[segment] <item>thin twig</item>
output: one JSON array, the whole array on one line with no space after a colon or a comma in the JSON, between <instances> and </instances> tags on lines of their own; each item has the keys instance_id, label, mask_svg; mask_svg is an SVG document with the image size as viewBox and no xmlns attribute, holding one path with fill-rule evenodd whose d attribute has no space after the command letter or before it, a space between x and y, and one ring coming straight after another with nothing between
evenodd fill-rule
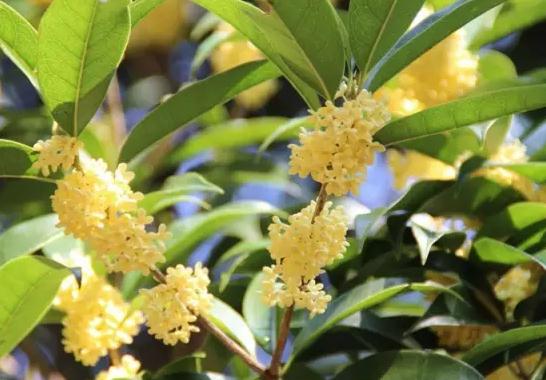
<instances>
[{"instance_id":1,"label":"thin twig","mask_svg":"<svg viewBox=\"0 0 546 380\"><path fill-rule=\"evenodd\" d=\"M217 338L221 342L225 345L227 349L236 355L238 355L250 368L261 376L265 376L265 368L252 356L237 343L229 337L221 330L215 325L205 318L200 316L197 323L206 330Z\"/></svg>"},{"instance_id":2,"label":"thin twig","mask_svg":"<svg viewBox=\"0 0 546 380\"><path fill-rule=\"evenodd\" d=\"M115 349L111 350L109 350L108 353L110 360L112 366L119 366L121 362L120 354L118 350L117 349L113 350Z\"/></svg>"},{"instance_id":3,"label":"thin twig","mask_svg":"<svg viewBox=\"0 0 546 380\"><path fill-rule=\"evenodd\" d=\"M285 310L281 323L277 343L277 344L273 353L270 366L267 371L267 375L274 379L278 379L280 370L281 361L282 357L288 337L290 329L290 323L293 315L294 309L294 305L292 305Z\"/></svg>"}]
</instances>

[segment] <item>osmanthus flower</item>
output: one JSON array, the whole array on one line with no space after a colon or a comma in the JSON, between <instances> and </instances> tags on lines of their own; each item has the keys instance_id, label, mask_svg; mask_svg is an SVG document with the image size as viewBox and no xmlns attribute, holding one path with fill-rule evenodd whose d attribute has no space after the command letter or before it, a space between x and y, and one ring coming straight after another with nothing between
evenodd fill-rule
<instances>
[{"instance_id":1,"label":"osmanthus flower","mask_svg":"<svg viewBox=\"0 0 546 380\"><path fill-rule=\"evenodd\" d=\"M261 51L250 42L241 37L236 39L232 38L220 44L211 54L211 64L214 72L219 73L249 62L261 60L265 58ZM245 108L252 110L260 108L277 92L278 86L276 80L268 80L242 92L236 96L235 101ZM223 34L227 37L232 35L236 30L228 23L220 22L217 28L217 33Z\"/></svg>"},{"instance_id":2,"label":"osmanthus flower","mask_svg":"<svg viewBox=\"0 0 546 380\"><path fill-rule=\"evenodd\" d=\"M265 303L271 306L278 304L282 307L296 306L294 308L304 308L310 311L312 315L324 312L331 298L324 290L322 284L316 282L316 277L322 272L323 268L342 257L348 244L345 239L347 228L346 217L342 207L333 208L331 202L327 202L321 211L313 220L316 204L313 200L310 205L288 218L288 223L283 223L276 215L269 227L269 236L271 240L269 251L275 264L270 267L263 267L264 278L262 290L262 297Z\"/></svg>"},{"instance_id":3,"label":"osmanthus flower","mask_svg":"<svg viewBox=\"0 0 546 380\"><path fill-rule=\"evenodd\" d=\"M77 138L70 136L56 135L45 141L40 140L33 146L33 150L39 153L37 160L33 163L32 167L40 171L45 176L49 176L52 172L56 172L60 168L66 171L72 167L83 145Z\"/></svg>"},{"instance_id":4,"label":"osmanthus flower","mask_svg":"<svg viewBox=\"0 0 546 380\"><path fill-rule=\"evenodd\" d=\"M95 380L107 380L130 379L132 380L141 378L138 376L141 365L141 363L131 355L123 355L119 364L120 365L114 365L109 367L108 370L101 371L96 377Z\"/></svg>"},{"instance_id":5,"label":"osmanthus flower","mask_svg":"<svg viewBox=\"0 0 546 380\"><path fill-rule=\"evenodd\" d=\"M74 355L76 359L85 365L92 366L103 356L107 354L108 350L114 350L125 344L131 344L134 337L139 331L139 327L144 321L141 311L132 311L130 305L125 302L118 290L109 284L102 277L94 276L81 288L76 299L66 310L66 315L63 321L63 343L65 351Z\"/></svg>"},{"instance_id":6,"label":"osmanthus flower","mask_svg":"<svg viewBox=\"0 0 546 380\"><path fill-rule=\"evenodd\" d=\"M390 119L390 115L383 103L374 100L368 91L362 90L355 99L346 99L342 106L336 106L332 101L327 101L325 105L312 114L310 122L315 128L310 131L303 130L299 137L299 145L294 144L288 145L292 152L290 160L290 174L296 174L302 177L311 176L315 181L326 185L326 193L340 196L351 192L357 195L360 185L366 177L367 165L373 164L375 152L380 152L385 149L380 143L373 141L373 135L385 125Z\"/></svg>"},{"instance_id":7,"label":"osmanthus flower","mask_svg":"<svg viewBox=\"0 0 546 380\"><path fill-rule=\"evenodd\" d=\"M179 265L167 269L167 273L165 277L165 282L150 289L144 289L140 291L144 298L144 305L142 309L146 318L150 333L168 345L174 345L179 342L188 343L192 333L201 331L195 323L199 316L207 314L211 310L213 297L208 292L207 288L210 282L208 275L208 270L198 263L193 269Z\"/></svg>"},{"instance_id":8,"label":"osmanthus flower","mask_svg":"<svg viewBox=\"0 0 546 380\"><path fill-rule=\"evenodd\" d=\"M399 74L394 82L380 89L375 95L379 98L387 98L390 112L400 115L408 115L433 106L453 100L467 93L476 86L478 78L478 66L479 60L477 55L469 51L466 45L464 30L458 30L439 43L412 63ZM425 7L417 18L418 22L431 14L431 10Z\"/></svg>"},{"instance_id":9,"label":"osmanthus flower","mask_svg":"<svg viewBox=\"0 0 546 380\"><path fill-rule=\"evenodd\" d=\"M539 282L544 272L542 268L538 264L532 263L527 263L515 266L505 273L494 286L494 291L497 298L504 303L507 316L510 320L513 316L513 313L517 305L523 300L532 296L537 290Z\"/></svg>"},{"instance_id":10,"label":"osmanthus flower","mask_svg":"<svg viewBox=\"0 0 546 380\"><path fill-rule=\"evenodd\" d=\"M470 349L482 341L488 336L497 332L496 327L488 325L463 325L459 326L435 326L431 328L438 338L438 346L454 351L464 351Z\"/></svg>"},{"instance_id":11,"label":"osmanthus flower","mask_svg":"<svg viewBox=\"0 0 546 380\"><path fill-rule=\"evenodd\" d=\"M146 227L153 222L153 218L146 215L145 211L138 208L138 201L142 199L142 194L131 190L129 183L134 177L125 164L120 164L114 172L109 171L105 162L81 156L80 161L80 168L73 170L57 183L57 189L52 197L52 207L59 217L59 224L68 233L87 242L105 264L108 270L126 272L137 270L147 274L151 266L163 261L164 242L169 236L164 225L160 225L157 232L149 232Z\"/></svg>"},{"instance_id":12,"label":"osmanthus flower","mask_svg":"<svg viewBox=\"0 0 546 380\"><path fill-rule=\"evenodd\" d=\"M409 150L403 153L394 149L387 150L387 161L394 178L394 187L400 190L404 188L410 180L414 179L425 180L451 180L457 177L458 170L456 167L445 163L439 160L415 151Z\"/></svg>"}]
</instances>

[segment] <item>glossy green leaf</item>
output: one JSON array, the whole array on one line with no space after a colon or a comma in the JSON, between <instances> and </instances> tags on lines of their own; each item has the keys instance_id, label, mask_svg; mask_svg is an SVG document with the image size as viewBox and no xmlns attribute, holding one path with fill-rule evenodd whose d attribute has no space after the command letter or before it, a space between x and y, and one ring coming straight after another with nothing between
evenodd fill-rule
<instances>
[{"instance_id":1,"label":"glossy green leaf","mask_svg":"<svg viewBox=\"0 0 546 380\"><path fill-rule=\"evenodd\" d=\"M0 139L0 177L9 178L27 178L34 179L36 171L31 168L32 165L36 159L35 155L31 147L14 141Z\"/></svg>"},{"instance_id":2,"label":"glossy green leaf","mask_svg":"<svg viewBox=\"0 0 546 380\"><path fill-rule=\"evenodd\" d=\"M63 236L63 232L55 226L58 222L57 214L49 214L32 219L13 226L0 234L0 265L16 257L30 254L40 249L49 243Z\"/></svg>"},{"instance_id":3,"label":"glossy green leaf","mask_svg":"<svg viewBox=\"0 0 546 380\"><path fill-rule=\"evenodd\" d=\"M510 164L498 165L492 164L491 166L497 167L501 167L522 175L539 184L546 183L546 162L526 162L528 163L514 164Z\"/></svg>"},{"instance_id":4,"label":"glossy green leaf","mask_svg":"<svg viewBox=\"0 0 546 380\"><path fill-rule=\"evenodd\" d=\"M417 222L412 220L410 222L410 226L414 237L417 243L417 246L419 250L421 259L421 264L425 265L431 249L441 238L445 236L449 232L439 232L422 225Z\"/></svg>"},{"instance_id":5,"label":"glossy green leaf","mask_svg":"<svg viewBox=\"0 0 546 380\"><path fill-rule=\"evenodd\" d=\"M498 119L487 128L484 139L483 144L483 150L486 156L490 157L499 150L497 149L502 145L505 140L508 133L512 125L513 116L506 116Z\"/></svg>"},{"instance_id":6,"label":"glossy green leaf","mask_svg":"<svg viewBox=\"0 0 546 380\"><path fill-rule=\"evenodd\" d=\"M390 145L422 137L450 131L466 126L490 120L515 113L528 111L541 108L546 106L546 84L520 85L499 89L491 89L461 98L417 113L400 119L395 120L379 131L374 137L383 144Z\"/></svg>"},{"instance_id":7,"label":"glossy green leaf","mask_svg":"<svg viewBox=\"0 0 546 380\"><path fill-rule=\"evenodd\" d=\"M478 86L488 83L503 80L512 80L517 78L517 71L515 65L509 57L495 50L488 50L481 54L480 53L478 71L479 76L478 79Z\"/></svg>"},{"instance_id":8,"label":"glossy green leaf","mask_svg":"<svg viewBox=\"0 0 546 380\"><path fill-rule=\"evenodd\" d=\"M536 223L546 220L546 204L537 202L520 202L509 205L507 208L485 220L483 226L478 232L477 238L486 236L497 239L504 240L516 232L520 231Z\"/></svg>"},{"instance_id":9,"label":"glossy green leaf","mask_svg":"<svg viewBox=\"0 0 546 380\"><path fill-rule=\"evenodd\" d=\"M360 253L367 239L370 235L374 233L379 223L385 216L389 208L380 207L370 211L370 212L365 214L361 214L355 217L354 226L355 224L355 233L358 246L357 251Z\"/></svg>"},{"instance_id":10,"label":"glossy green leaf","mask_svg":"<svg viewBox=\"0 0 546 380\"><path fill-rule=\"evenodd\" d=\"M475 35L470 44L471 49L477 49L484 45L495 41L507 35L516 31L521 30L541 21L546 19L546 3L541 0L519 0L509 2L501 11L492 25L483 29Z\"/></svg>"},{"instance_id":11,"label":"glossy green leaf","mask_svg":"<svg viewBox=\"0 0 546 380\"><path fill-rule=\"evenodd\" d=\"M477 255L482 261L510 265L515 265L530 262L534 262L546 269L546 258L539 255L533 256L521 250L499 241L489 238L481 238L474 243L474 247Z\"/></svg>"},{"instance_id":12,"label":"glossy green leaf","mask_svg":"<svg viewBox=\"0 0 546 380\"><path fill-rule=\"evenodd\" d=\"M281 125L276 129L268 136L263 141L259 148L259 152L261 153L267 150L271 144L280 139L286 136L296 136L299 129L303 127L308 121L308 117L301 117L288 120L287 122Z\"/></svg>"},{"instance_id":13,"label":"glossy green leaf","mask_svg":"<svg viewBox=\"0 0 546 380\"><path fill-rule=\"evenodd\" d=\"M212 309L209 315L210 320L223 331L242 345L251 355L255 356L256 346L256 342L250 329L240 314L238 313L228 305L215 297Z\"/></svg>"},{"instance_id":14,"label":"glossy green leaf","mask_svg":"<svg viewBox=\"0 0 546 380\"><path fill-rule=\"evenodd\" d=\"M272 308L266 305L262 300L262 289L263 273L259 272L252 280L246 290L243 300L242 312L245 320L259 343L263 346L268 347L271 352L273 344L276 338L275 336L277 328L277 313L276 308Z\"/></svg>"},{"instance_id":15,"label":"glossy green leaf","mask_svg":"<svg viewBox=\"0 0 546 380\"><path fill-rule=\"evenodd\" d=\"M484 378L479 372L467 364L452 357L431 352L403 350L404 351L391 351L378 353L367 357L349 365L340 373L333 378L333 380L351 380L359 378L364 373L366 380L412 380L416 379L425 380L435 380L439 379L446 380L483 380Z\"/></svg>"},{"instance_id":16,"label":"glossy green leaf","mask_svg":"<svg viewBox=\"0 0 546 380\"><path fill-rule=\"evenodd\" d=\"M425 0L386 0L382 1L366 0L351 0L349 7L349 31L351 46L356 62L364 77L372 68L407 30L423 4Z\"/></svg>"},{"instance_id":17,"label":"glossy green leaf","mask_svg":"<svg viewBox=\"0 0 546 380\"><path fill-rule=\"evenodd\" d=\"M226 102L241 92L255 85L278 76L279 72L272 64L265 61L256 61L239 66L233 69L194 83L182 89L152 110L144 119L133 128L122 148L119 158L120 162L126 162L130 160L154 143L174 132L215 106Z\"/></svg>"},{"instance_id":18,"label":"glossy green leaf","mask_svg":"<svg viewBox=\"0 0 546 380\"><path fill-rule=\"evenodd\" d=\"M316 92L293 71L292 66L301 67L306 71L308 63L299 53L295 44L285 26L274 17L265 13L260 9L245 1L239 0L225 0L221 1L213 0L194 0L195 3L215 14L230 24L251 42L272 62L277 66L311 108L315 109L320 106Z\"/></svg>"},{"instance_id":19,"label":"glossy green leaf","mask_svg":"<svg viewBox=\"0 0 546 380\"><path fill-rule=\"evenodd\" d=\"M300 66L297 61L289 60L290 57L282 57L290 68L325 97L332 99L339 87L345 69L345 56L343 40L334 9L328 0L272 0L273 13L285 28L294 43L294 49L297 50L302 60L306 64ZM270 40L278 36L271 35Z\"/></svg>"},{"instance_id":20,"label":"glossy green leaf","mask_svg":"<svg viewBox=\"0 0 546 380\"><path fill-rule=\"evenodd\" d=\"M207 180L199 174L195 173L187 173L182 175L174 176L167 178L162 188L153 192L147 193L139 203L140 206L150 214L154 214L179 202L191 200L191 194L197 192L207 192L219 194L223 193L222 189ZM201 203L203 201L197 200Z\"/></svg>"},{"instance_id":21,"label":"glossy green leaf","mask_svg":"<svg viewBox=\"0 0 546 380\"><path fill-rule=\"evenodd\" d=\"M260 143L266 138L279 129L281 126L286 125L287 119L279 117L260 117L254 118L229 120L225 123L208 128L184 142L182 146L173 153L169 159L173 162L179 162L208 149L230 149ZM278 137L285 140L295 135L289 131Z\"/></svg>"},{"instance_id":22,"label":"glossy green leaf","mask_svg":"<svg viewBox=\"0 0 546 380\"><path fill-rule=\"evenodd\" d=\"M409 64L452 33L464 25L490 9L504 2L506 0L460 0L432 15L411 30L400 39L372 69L365 84L365 88L373 92L380 87Z\"/></svg>"},{"instance_id":23,"label":"glossy green leaf","mask_svg":"<svg viewBox=\"0 0 546 380\"><path fill-rule=\"evenodd\" d=\"M128 41L130 30L129 0L55 0L48 8L41 20L39 29L38 64L38 78L44 101L55 119L63 129L75 136L82 131L94 115L104 99L110 81L123 56Z\"/></svg>"},{"instance_id":24,"label":"glossy green leaf","mask_svg":"<svg viewBox=\"0 0 546 380\"><path fill-rule=\"evenodd\" d=\"M463 355L462 360L475 367L483 363L487 360L510 349L529 342L544 342L546 339L546 325L536 325L519 328L516 328L496 334L488 338L474 347L469 351Z\"/></svg>"},{"instance_id":25,"label":"glossy green leaf","mask_svg":"<svg viewBox=\"0 0 546 380\"><path fill-rule=\"evenodd\" d=\"M0 49L11 59L14 64L18 66L36 88L38 87L36 75L36 71L38 44L38 36L36 31L32 25L22 16L7 4L3 0L0 4Z\"/></svg>"},{"instance_id":26,"label":"glossy green leaf","mask_svg":"<svg viewBox=\"0 0 546 380\"><path fill-rule=\"evenodd\" d=\"M189 356L177 359L162 367L154 373L153 378L155 380L159 380L163 378L168 376L177 375L181 373L186 373L191 372L200 371L201 365L201 360L206 358L206 354L201 352L196 352Z\"/></svg>"},{"instance_id":27,"label":"glossy green leaf","mask_svg":"<svg viewBox=\"0 0 546 380\"><path fill-rule=\"evenodd\" d=\"M71 274L70 270L48 259L41 257L27 256L12 260L4 264L0 269L0 357L8 353L28 334L47 312L55 296L60 285L64 278Z\"/></svg>"},{"instance_id":28,"label":"glossy green leaf","mask_svg":"<svg viewBox=\"0 0 546 380\"><path fill-rule=\"evenodd\" d=\"M323 333L334 326L342 320L359 311L376 305L406 290L410 289L411 284L403 284L390 286L385 279L379 279L365 283L334 299L328 307L325 313L316 316L308 322L295 338L293 350L290 361L291 363L299 353L305 348L311 344Z\"/></svg>"}]
</instances>

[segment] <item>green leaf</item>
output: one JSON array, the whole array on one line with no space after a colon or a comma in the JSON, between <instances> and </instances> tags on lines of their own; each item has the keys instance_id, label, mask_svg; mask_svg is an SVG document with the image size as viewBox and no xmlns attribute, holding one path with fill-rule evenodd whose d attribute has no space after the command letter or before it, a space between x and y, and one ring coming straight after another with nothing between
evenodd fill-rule
<instances>
[{"instance_id":1,"label":"green leaf","mask_svg":"<svg viewBox=\"0 0 546 380\"><path fill-rule=\"evenodd\" d=\"M94 115L104 99L109 83L122 57L129 38L130 29L129 0L55 0L49 7L41 20L39 30L38 63L38 78L44 101L55 119L63 129L75 136L82 131Z\"/></svg>"},{"instance_id":2,"label":"green leaf","mask_svg":"<svg viewBox=\"0 0 546 380\"><path fill-rule=\"evenodd\" d=\"M291 69L326 98L332 99L339 87L345 69L345 54L343 46L343 38L339 28L335 12L329 0L272 0L274 14L285 27L294 43L294 47L299 53L306 65L302 67L294 61L289 61L287 57L283 57ZM269 36L273 39L277 36Z\"/></svg>"},{"instance_id":3,"label":"green leaf","mask_svg":"<svg viewBox=\"0 0 546 380\"><path fill-rule=\"evenodd\" d=\"M31 167L36 158L31 147L14 141L0 139L0 177L9 178L22 178L39 179L36 175L36 171L31 169Z\"/></svg>"},{"instance_id":4,"label":"green leaf","mask_svg":"<svg viewBox=\"0 0 546 380\"><path fill-rule=\"evenodd\" d=\"M430 16L403 36L372 69L365 84L365 88L371 91L376 90L404 68L428 50L470 21L492 8L504 2L506 0L460 0L455 3Z\"/></svg>"},{"instance_id":5,"label":"green leaf","mask_svg":"<svg viewBox=\"0 0 546 380\"><path fill-rule=\"evenodd\" d=\"M190 194L197 192L207 192L223 194L223 190L207 180L199 174L195 173L187 173L182 175L168 177L161 190L148 193L144 197L138 204L150 214L154 214L178 202L187 201Z\"/></svg>"},{"instance_id":6,"label":"green leaf","mask_svg":"<svg viewBox=\"0 0 546 380\"><path fill-rule=\"evenodd\" d=\"M483 363L489 359L510 349L529 342L544 342L546 338L546 325L535 325L526 327L516 328L493 335L477 345L465 354L463 355L462 360L475 367Z\"/></svg>"},{"instance_id":7,"label":"green leaf","mask_svg":"<svg viewBox=\"0 0 546 380\"><path fill-rule=\"evenodd\" d=\"M496 153L504 141L512 125L512 115L507 117L503 117L497 120L489 126L485 132L485 135L483 143L483 151L488 157Z\"/></svg>"},{"instance_id":8,"label":"green leaf","mask_svg":"<svg viewBox=\"0 0 546 380\"><path fill-rule=\"evenodd\" d=\"M251 355L255 356L256 346L256 342L250 329L240 314L238 313L228 305L215 297L209 317L212 322L223 331L242 345Z\"/></svg>"},{"instance_id":9,"label":"green leaf","mask_svg":"<svg viewBox=\"0 0 546 380\"><path fill-rule=\"evenodd\" d=\"M263 273L259 272L252 280L247 289L243 298L242 313L248 325L259 343L265 347L269 347L270 352L273 348L277 326L277 315L276 308L272 308L266 305L262 300L262 291Z\"/></svg>"},{"instance_id":10,"label":"green leaf","mask_svg":"<svg viewBox=\"0 0 546 380\"><path fill-rule=\"evenodd\" d=\"M526 162L528 163L497 165L493 164L488 166L501 167L509 170L519 174L528 178L534 182L541 184L546 183L546 162Z\"/></svg>"},{"instance_id":11,"label":"green leaf","mask_svg":"<svg viewBox=\"0 0 546 380\"><path fill-rule=\"evenodd\" d=\"M360 254L368 237L373 234L379 223L385 216L388 211L388 208L381 207L370 211L370 212L365 214L361 214L355 217L354 226L355 224L355 232L357 243L357 250Z\"/></svg>"},{"instance_id":12,"label":"green leaf","mask_svg":"<svg viewBox=\"0 0 546 380\"><path fill-rule=\"evenodd\" d=\"M407 30L423 4L425 0L385 0L381 1L359 0L351 0L349 7L349 32L352 51L362 74L366 75L372 68Z\"/></svg>"},{"instance_id":13,"label":"green leaf","mask_svg":"<svg viewBox=\"0 0 546 380\"><path fill-rule=\"evenodd\" d=\"M166 0L135 0L130 3L129 7L131 22L131 26L134 27L146 16L151 12L158 6Z\"/></svg>"},{"instance_id":14,"label":"green leaf","mask_svg":"<svg viewBox=\"0 0 546 380\"><path fill-rule=\"evenodd\" d=\"M36 89L38 87L35 69L36 69L38 45L38 36L36 31L32 25L23 17L6 3L2 1L0 4L0 49L21 69Z\"/></svg>"},{"instance_id":15,"label":"green leaf","mask_svg":"<svg viewBox=\"0 0 546 380\"><path fill-rule=\"evenodd\" d=\"M325 313L316 316L307 323L295 338L293 350L289 362L290 364L302 350L311 344L322 334L342 320L359 311L376 305L406 290L410 289L410 284L402 284L390 286L385 279L378 279L363 284L334 299L328 307Z\"/></svg>"},{"instance_id":16,"label":"green leaf","mask_svg":"<svg viewBox=\"0 0 546 380\"><path fill-rule=\"evenodd\" d=\"M10 352L39 322L46 313L52 302L62 281L72 273L67 268L43 257L26 256L9 261L0 268L0 357Z\"/></svg>"},{"instance_id":17,"label":"green leaf","mask_svg":"<svg viewBox=\"0 0 546 380\"><path fill-rule=\"evenodd\" d=\"M308 63L299 53L295 42L291 37L283 24L279 22L278 18L266 14L258 8L245 1L239 0L194 0L195 3L215 14L230 24L251 42L272 62L277 66L312 109L318 108L320 103L315 91L307 84L293 71L292 66L303 67L305 72Z\"/></svg>"},{"instance_id":18,"label":"green leaf","mask_svg":"<svg viewBox=\"0 0 546 380\"><path fill-rule=\"evenodd\" d=\"M63 232L56 227L58 220L57 215L53 214L49 214L32 219L13 226L0 234L0 265L16 257L30 254L40 249L49 243L63 236Z\"/></svg>"},{"instance_id":19,"label":"green leaf","mask_svg":"<svg viewBox=\"0 0 546 380\"><path fill-rule=\"evenodd\" d=\"M169 158L174 163L179 162L208 149L227 149L259 143L283 126L286 125L287 119L279 117L256 117L258 118L238 119L230 120L225 123L208 128L183 143L181 147L174 152ZM294 133L285 133L278 138L286 139L293 137Z\"/></svg>"},{"instance_id":20,"label":"green leaf","mask_svg":"<svg viewBox=\"0 0 546 380\"><path fill-rule=\"evenodd\" d=\"M509 57L495 50L488 50L480 55L478 70L479 76L478 87L485 83L503 80L512 80L517 78L517 71L515 65Z\"/></svg>"},{"instance_id":21,"label":"green leaf","mask_svg":"<svg viewBox=\"0 0 546 380\"><path fill-rule=\"evenodd\" d=\"M388 145L449 131L466 126L490 120L515 113L528 111L541 108L546 106L546 85L542 84L535 85L515 85L507 88L487 90L452 101L393 121L376 133L375 138L383 144Z\"/></svg>"},{"instance_id":22,"label":"green leaf","mask_svg":"<svg viewBox=\"0 0 546 380\"><path fill-rule=\"evenodd\" d=\"M419 250L421 259L421 264L425 265L426 262L431 249L442 237L446 236L450 232L439 232L422 225L417 222L413 220L409 222L411 229Z\"/></svg>"},{"instance_id":23,"label":"green leaf","mask_svg":"<svg viewBox=\"0 0 546 380\"><path fill-rule=\"evenodd\" d=\"M485 220L483 226L479 231L477 237L489 237L502 240L506 239L515 233L546 219L546 204L537 202L519 202L510 205L507 208Z\"/></svg>"},{"instance_id":24,"label":"green leaf","mask_svg":"<svg viewBox=\"0 0 546 380\"><path fill-rule=\"evenodd\" d=\"M184 88L153 109L144 119L133 128L122 148L120 156L120 162L127 162L154 143L167 136L176 130L182 127L215 106L226 102L241 92L255 85L278 76L279 72L272 64L265 61L256 61L239 66L233 69L194 83Z\"/></svg>"},{"instance_id":25,"label":"green leaf","mask_svg":"<svg viewBox=\"0 0 546 380\"><path fill-rule=\"evenodd\" d=\"M490 27L484 28L473 38L470 44L470 48L477 49L484 45L495 41L507 35L516 31L521 30L534 24L546 19L546 3L541 0L520 0L518 1L512 1L504 6L494 23Z\"/></svg>"},{"instance_id":26,"label":"green leaf","mask_svg":"<svg viewBox=\"0 0 546 380\"><path fill-rule=\"evenodd\" d=\"M301 117L288 120L287 122L277 127L262 143L259 148L259 152L261 153L268 149L271 144L280 139L286 136L293 136L297 135L296 130L302 128L308 121L308 117Z\"/></svg>"},{"instance_id":27,"label":"green leaf","mask_svg":"<svg viewBox=\"0 0 546 380\"><path fill-rule=\"evenodd\" d=\"M499 241L489 238L482 238L474 243L474 247L479 258L484 261L508 265L515 265L530 262L534 262L546 269L546 257L542 257L539 255L531 255L521 250Z\"/></svg>"},{"instance_id":28,"label":"green leaf","mask_svg":"<svg viewBox=\"0 0 546 380\"><path fill-rule=\"evenodd\" d=\"M435 380L439 379L446 380L484 380L483 376L473 368L465 363L446 355L443 355L425 351L417 351L404 350L400 351L383 352L372 355L358 361L348 366L340 373L333 378L333 380L353 380L366 373L366 380L408 380L412 379L429 380Z\"/></svg>"},{"instance_id":29,"label":"green leaf","mask_svg":"<svg viewBox=\"0 0 546 380\"><path fill-rule=\"evenodd\" d=\"M186 356L173 361L162 367L154 373L153 378L154 380L169 376L170 375L176 375L180 373L186 373L191 372L200 371L201 365L201 360L206 358L206 354L201 352L196 352L189 356Z\"/></svg>"}]
</instances>

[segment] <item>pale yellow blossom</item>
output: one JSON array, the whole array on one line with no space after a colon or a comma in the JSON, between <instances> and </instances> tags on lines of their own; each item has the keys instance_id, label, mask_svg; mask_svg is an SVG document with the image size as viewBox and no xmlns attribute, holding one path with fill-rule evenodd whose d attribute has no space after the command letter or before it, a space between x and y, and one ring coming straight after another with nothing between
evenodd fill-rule
<instances>
[{"instance_id":1,"label":"pale yellow blossom","mask_svg":"<svg viewBox=\"0 0 546 380\"><path fill-rule=\"evenodd\" d=\"M532 296L536 291L543 272L542 268L537 263L528 263L515 266L505 273L494 286L494 291L497 298L504 303L507 316L510 320L513 316L513 313L518 304L522 301Z\"/></svg>"},{"instance_id":2,"label":"pale yellow blossom","mask_svg":"<svg viewBox=\"0 0 546 380\"><path fill-rule=\"evenodd\" d=\"M33 146L33 150L39 153L37 160L33 163L32 168L39 170L45 176L49 176L52 172L56 172L60 168L66 171L70 169L74 164L79 152L83 145L77 138L70 136L56 135L45 141L40 140Z\"/></svg>"},{"instance_id":3,"label":"pale yellow blossom","mask_svg":"<svg viewBox=\"0 0 546 380\"><path fill-rule=\"evenodd\" d=\"M95 380L102 380L135 379L139 379L138 374L141 366L140 362L130 355L124 355L121 359L119 365L110 366L107 370L102 371L96 376Z\"/></svg>"}]
</instances>

